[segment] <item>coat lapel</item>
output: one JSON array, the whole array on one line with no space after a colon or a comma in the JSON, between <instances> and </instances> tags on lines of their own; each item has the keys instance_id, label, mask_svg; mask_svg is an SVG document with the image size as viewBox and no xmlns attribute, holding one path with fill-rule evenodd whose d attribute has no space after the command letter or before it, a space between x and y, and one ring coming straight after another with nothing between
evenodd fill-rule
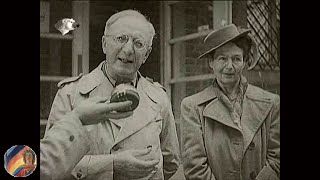
<instances>
[{"instance_id":1,"label":"coat lapel","mask_svg":"<svg viewBox=\"0 0 320 180\"><path fill-rule=\"evenodd\" d=\"M242 132L244 140L244 149L247 149L250 143L258 130L265 120L272 107L272 104L269 97L261 93L257 94L255 89L253 89L253 86L249 85L244 97L243 104L243 110L241 120L242 131L233 123L230 114L225 106L218 100L212 85L203 91L200 97L199 105L204 103L210 101L205 107L203 111L203 116L221 123L232 128L237 129Z\"/></svg>"},{"instance_id":2,"label":"coat lapel","mask_svg":"<svg viewBox=\"0 0 320 180\"><path fill-rule=\"evenodd\" d=\"M270 100L265 98L262 94L259 95L254 93L251 85L249 85L243 101L243 110L241 123L243 132L244 140L244 149L247 149L250 143L257 132L265 120L267 115L268 115L272 107L272 104Z\"/></svg>"},{"instance_id":3,"label":"coat lapel","mask_svg":"<svg viewBox=\"0 0 320 180\"><path fill-rule=\"evenodd\" d=\"M144 83L139 82L142 80L139 80L137 88L140 97L140 101L138 106L134 111L133 115L129 117L128 116L125 120L124 126L120 129L119 133L114 142L113 146L120 142L149 124L149 123L159 115L160 111L160 107L152 101L151 100L148 96L145 91Z\"/></svg>"},{"instance_id":4,"label":"coat lapel","mask_svg":"<svg viewBox=\"0 0 320 180\"><path fill-rule=\"evenodd\" d=\"M107 80L102 71L101 72L101 67L103 63L102 61L97 68L96 68L90 73L86 75L81 78L79 84L80 82L79 88L79 92L84 95L84 94L88 94L90 92L98 86L102 84L102 83L107 81Z\"/></svg>"},{"instance_id":5,"label":"coat lapel","mask_svg":"<svg viewBox=\"0 0 320 180\"><path fill-rule=\"evenodd\" d=\"M93 97L98 96L111 98L111 93L114 88L112 84L107 80L104 80L104 81L96 86L90 93L89 97Z\"/></svg>"},{"instance_id":6,"label":"coat lapel","mask_svg":"<svg viewBox=\"0 0 320 180\"><path fill-rule=\"evenodd\" d=\"M233 122L231 118L230 114L227 109L217 98L217 96L214 90L214 88L211 84L211 86L207 88L201 93L199 103L201 104L210 101L205 107L203 111L203 115L204 117L208 117L209 119L214 120L223 124L236 129L239 129Z\"/></svg>"},{"instance_id":7,"label":"coat lapel","mask_svg":"<svg viewBox=\"0 0 320 180\"><path fill-rule=\"evenodd\" d=\"M212 100L205 108L203 112L203 116L204 116L228 126L237 129L239 129L233 122L231 118L230 114L225 106L216 98L217 99Z\"/></svg>"}]
</instances>

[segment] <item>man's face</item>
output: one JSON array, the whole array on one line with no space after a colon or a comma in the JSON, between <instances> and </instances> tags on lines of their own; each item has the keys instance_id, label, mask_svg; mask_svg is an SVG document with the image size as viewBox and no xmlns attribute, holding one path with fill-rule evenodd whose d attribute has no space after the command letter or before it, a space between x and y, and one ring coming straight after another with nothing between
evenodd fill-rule
<instances>
[{"instance_id":1,"label":"man's face","mask_svg":"<svg viewBox=\"0 0 320 180\"><path fill-rule=\"evenodd\" d=\"M139 69L141 65L145 62L148 56L151 51L151 46L150 41L152 37L151 36L149 27L146 21L135 17L123 17L119 19L113 24L110 27L107 35L103 36L102 40L102 44L103 50L106 55L106 59L108 63L108 69L111 73L124 78L130 78L134 76ZM138 42L145 42L145 47L138 49L142 45ZM123 37L129 37L127 42L123 40ZM119 43L120 40L123 43Z\"/></svg>"},{"instance_id":2,"label":"man's face","mask_svg":"<svg viewBox=\"0 0 320 180\"><path fill-rule=\"evenodd\" d=\"M245 64L243 60L243 50L237 46L237 45L232 42L230 42L215 50L214 56L212 60L208 63L213 70L215 76L220 83L225 86L234 86L238 81L242 73Z\"/></svg>"}]
</instances>

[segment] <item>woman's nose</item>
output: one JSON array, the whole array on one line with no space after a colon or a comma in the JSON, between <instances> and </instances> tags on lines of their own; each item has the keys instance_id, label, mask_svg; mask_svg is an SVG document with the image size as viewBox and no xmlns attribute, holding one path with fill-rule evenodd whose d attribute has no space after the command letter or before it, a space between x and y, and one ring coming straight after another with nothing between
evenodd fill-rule
<instances>
[{"instance_id":1,"label":"woman's nose","mask_svg":"<svg viewBox=\"0 0 320 180\"><path fill-rule=\"evenodd\" d=\"M231 58L227 58L229 59L226 61L226 66L224 66L228 69L232 69L233 67L233 63Z\"/></svg>"}]
</instances>

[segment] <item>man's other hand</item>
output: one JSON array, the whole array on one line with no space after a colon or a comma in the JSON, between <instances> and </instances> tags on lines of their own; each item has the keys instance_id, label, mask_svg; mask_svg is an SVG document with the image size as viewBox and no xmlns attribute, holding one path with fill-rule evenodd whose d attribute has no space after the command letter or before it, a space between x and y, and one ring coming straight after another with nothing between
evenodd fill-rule
<instances>
[{"instance_id":1,"label":"man's other hand","mask_svg":"<svg viewBox=\"0 0 320 180\"><path fill-rule=\"evenodd\" d=\"M147 160L142 160L138 158L141 157L148 155L151 151L151 148L145 148L147 149L139 150L128 150L120 152L117 154L115 154L114 161L114 168L117 174L120 174L126 177L135 179L136 178L142 178L147 176L157 171L157 166L160 160L161 159L151 158Z\"/></svg>"}]
</instances>

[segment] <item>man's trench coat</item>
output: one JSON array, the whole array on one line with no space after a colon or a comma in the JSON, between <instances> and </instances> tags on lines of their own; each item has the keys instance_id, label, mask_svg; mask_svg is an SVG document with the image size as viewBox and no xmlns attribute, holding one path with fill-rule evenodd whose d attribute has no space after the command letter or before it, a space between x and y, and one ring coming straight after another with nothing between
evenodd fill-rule
<instances>
[{"instance_id":1,"label":"man's trench coat","mask_svg":"<svg viewBox=\"0 0 320 180\"><path fill-rule=\"evenodd\" d=\"M122 151L132 149L145 149L147 146L152 145L152 152L160 159L158 171L153 176L152 174L143 179L167 179L173 175L177 170L179 165L179 147L175 123L169 99L160 84L145 78L141 76L137 84L137 88L140 98L139 106L134 111L133 115L125 119L122 127L115 138L113 130L118 129L116 123L120 120L102 122L97 125L92 125L86 126L89 132L91 144L89 153L77 164L72 173L75 178L82 179L128 179L128 177L124 177L120 174L116 174L113 169L113 154ZM87 98L97 96L110 97L113 86L106 78L101 70L102 62L97 68L87 75L70 78L58 83L59 89L54 100L46 129L48 130L54 122L60 120L66 113L70 111L82 101ZM147 159L150 157L143 157Z\"/></svg>"},{"instance_id":2,"label":"man's trench coat","mask_svg":"<svg viewBox=\"0 0 320 180\"><path fill-rule=\"evenodd\" d=\"M181 118L182 148L182 160L185 173L187 179L208 180L248 180L252 179L265 180L275 180L279 178L280 174L280 100L279 96L256 87L249 84L243 102L243 111L241 120L242 130L239 129L233 122L226 108L217 98L212 86L194 95L188 97L183 100L181 106Z\"/></svg>"}]
</instances>

